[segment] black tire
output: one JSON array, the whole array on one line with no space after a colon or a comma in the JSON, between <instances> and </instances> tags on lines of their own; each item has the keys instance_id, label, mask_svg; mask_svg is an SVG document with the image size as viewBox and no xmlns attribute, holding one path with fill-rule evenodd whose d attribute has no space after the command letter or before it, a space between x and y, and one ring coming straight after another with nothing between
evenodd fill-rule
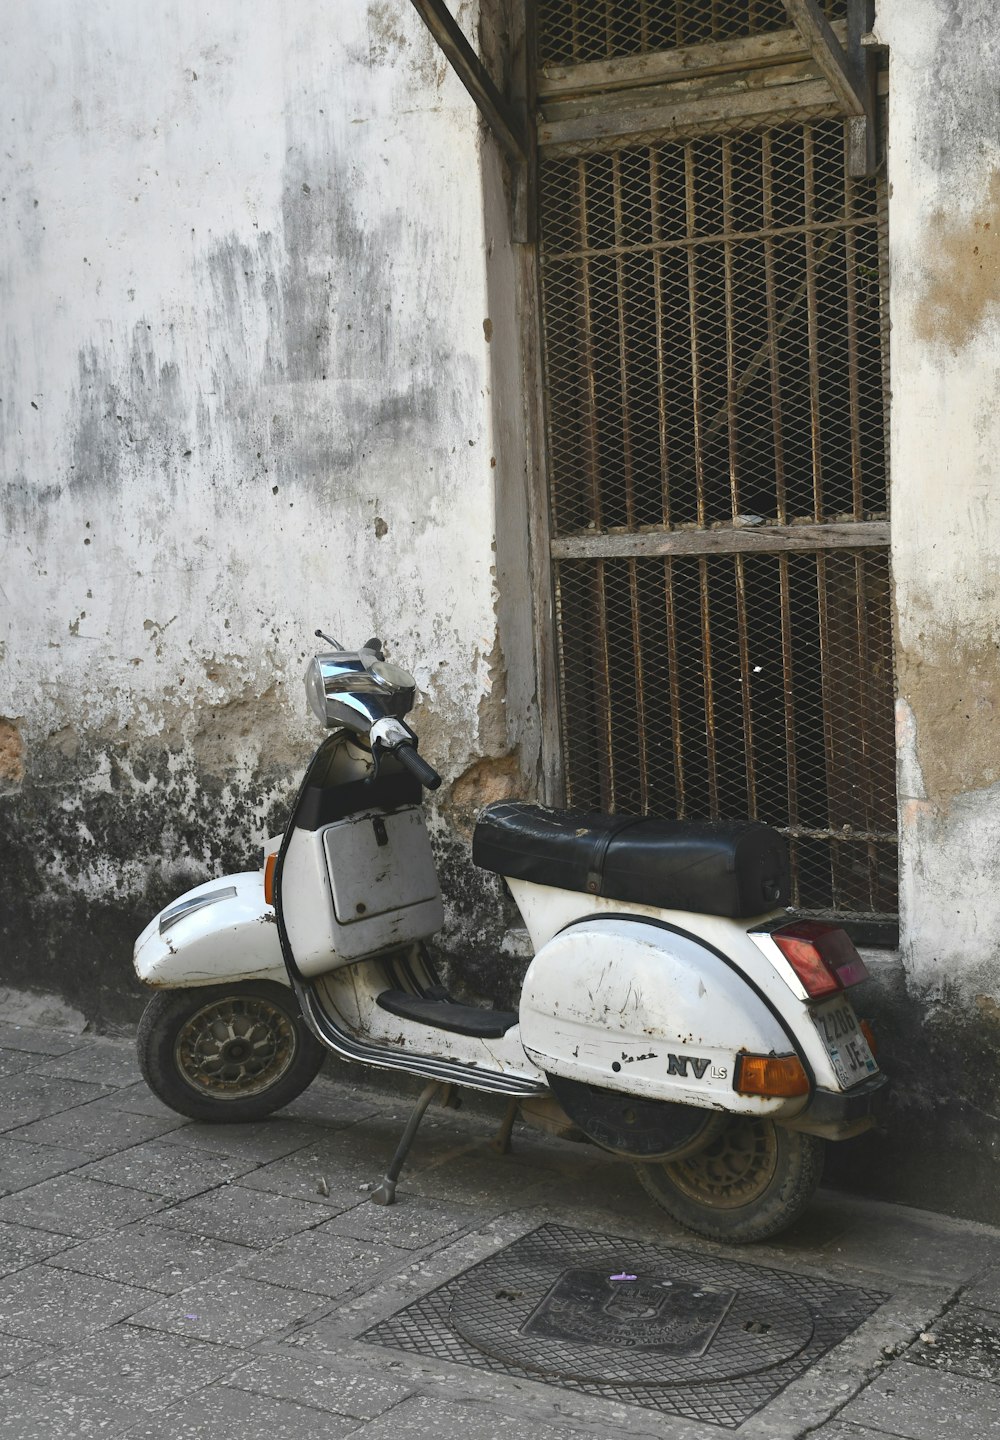
<instances>
[{"instance_id":1,"label":"black tire","mask_svg":"<svg viewBox=\"0 0 1000 1440\"><path fill-rule=\"evenodd\" d=\"M653 1200L682 1226L703 1237L733 1243L761 1241L789 1227L804 1210L821 1179L825 1143L817 1137L785 1129L768 1120L745 1116L732 1116L720 1134L700 1151L681 1160L635 1165L640 1183Z\"/></svg>"},{"instance_id":2,"label":"black tire","mask_svg":"<svg viewBox=\"0 0 1000 1440\"><path fill-rule=\"evenodd\" d=\"M157 992L146 1008L138 1027L137 1044L139 1066L149 1087L168 1107L192 1119L220 1123L235 1123L259 1120L292 1101L313 1081L326 1052L305 1025L292 990L273 982L256 981Z\"/></svg>"}]
</instances>

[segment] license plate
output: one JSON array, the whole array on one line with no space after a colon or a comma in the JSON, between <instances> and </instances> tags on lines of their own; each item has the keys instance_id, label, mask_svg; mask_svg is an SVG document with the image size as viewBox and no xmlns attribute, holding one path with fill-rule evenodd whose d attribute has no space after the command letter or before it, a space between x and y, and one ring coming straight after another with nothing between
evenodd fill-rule
<instances>
[{"instance_id":1,"label":"license plate","mask_svg":"<svg viewBox=\"0 0 1000 1440\"><path fill-rule=\"evenodd\" d=\"M811 1016L825 1047L835 1073L842 1088L847 1089L878 1070L877 1064L861 1030L850 1002L844 998L837 998L811 1011Z\"/></svg>"}]
</instances>

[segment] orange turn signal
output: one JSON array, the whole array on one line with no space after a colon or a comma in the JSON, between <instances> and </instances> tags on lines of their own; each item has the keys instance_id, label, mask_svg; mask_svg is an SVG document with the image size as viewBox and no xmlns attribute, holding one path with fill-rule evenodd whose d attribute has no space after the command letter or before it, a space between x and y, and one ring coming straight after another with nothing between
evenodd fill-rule
<instances>
[{"instance_id":1,"label":"orange turn signal","mask_svg":"<svg viewBox=\"0 0 1000 1440\"><path fill-rule=\"evenodd\" d=\"M274 877L277 858L277 852L269 854L266 858L264 870L264 894L265 902L269 905L273 905Z\"/></svg>"},{"instance_id":2,"label":"orange turn signal","mask_svg":"<svg viewBox=\"0 0 1000 1440\"><path fill-rule=\"evenodd\" d=\"M808 1094L810 1086L808 1077L798 1056L788 1055L779 1057L747 1054L738 1056L738 1064L734 1088L738 1093L771 1097L793 1097Z\"/></svg>"}]
</instances>

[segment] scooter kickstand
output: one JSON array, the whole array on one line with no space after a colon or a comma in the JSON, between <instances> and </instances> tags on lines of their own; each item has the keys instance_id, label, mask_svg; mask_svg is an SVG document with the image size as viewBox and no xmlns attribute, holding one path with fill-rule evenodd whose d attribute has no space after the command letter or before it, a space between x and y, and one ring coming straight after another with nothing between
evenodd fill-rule
<instances>
[{"instance_id":1,"label":"scooter kickstand","mask_svg":"<svg viewBox=\"0 0 1000 1440\"><path fill-rule=\"evenodd\" d=\"M509 1101L496 1135L488 1142L489 1148L502 1155L510 1154L512 1130L520 1108L520 1100L515 1097Z\"/></svg>"},{"instance_id":2,"label":"scooter kickstand","mask_svg":"<svg viewBox=\"0 0 1000 1440\"><path fill-rule=\"evenodd\" d=\"M436 1081L431 1081L424 1087L412 1111L394 1154L381 1183L370 1192L369 1199L378 1205L390 1205L395 1203L396 1184L425 1112L438 1090L443 1090L446 1104L452 1086Z\"/></svg>"}]
</instances>

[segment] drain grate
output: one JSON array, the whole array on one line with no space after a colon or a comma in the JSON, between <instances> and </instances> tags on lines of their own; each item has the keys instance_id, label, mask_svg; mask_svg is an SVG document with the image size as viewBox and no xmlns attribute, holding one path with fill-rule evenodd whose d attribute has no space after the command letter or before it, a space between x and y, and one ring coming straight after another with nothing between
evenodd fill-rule
<instances>
[{"instance_id":1,"label":"drain grate","mask_svg":"<svg viewBox=\"0 0 1000 1440\"><path fill-rule=\"evenodd\" d=\"M887 1296L808 1277L548 1224L531 1233L364 1332L362 1338L381 1345L504 1374L533 1379L638 1406L730 1427L739 1425L872 1314Z\"/></svg>"}]
</instances>

